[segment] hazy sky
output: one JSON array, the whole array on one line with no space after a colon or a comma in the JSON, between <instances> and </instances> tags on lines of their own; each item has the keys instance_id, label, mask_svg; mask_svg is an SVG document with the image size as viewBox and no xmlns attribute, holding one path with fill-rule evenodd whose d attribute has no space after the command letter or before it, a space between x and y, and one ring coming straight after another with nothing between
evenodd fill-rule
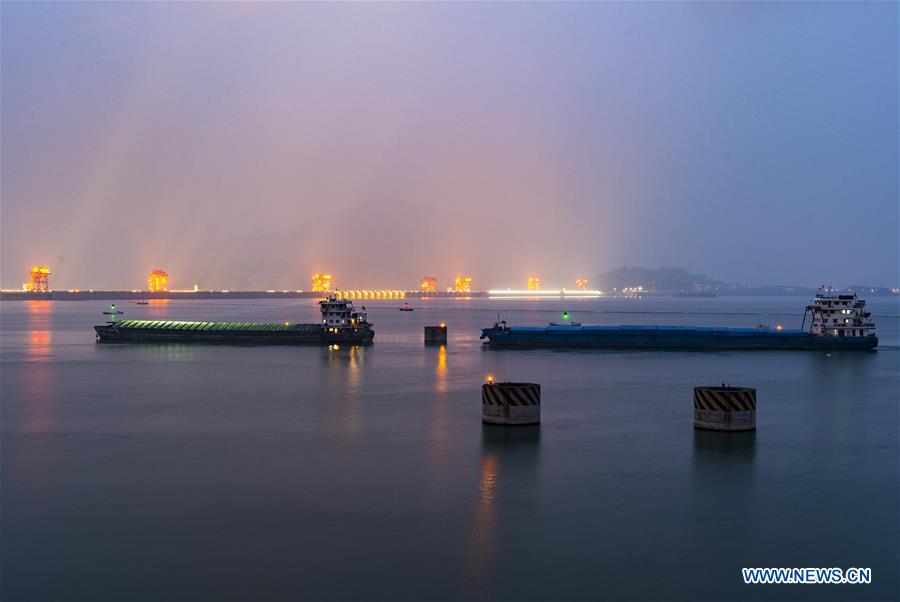
<instances>
[{"instance_id":1,"label":"hazy sky","mask_svg":"<svg viewBox=\"0 0 900 602\"><path fill-rule=\"evenodd\" d=\"M520 286L532 272L557 287L620 265L675 265L742 283L898 284L898 134L898 3L637 3L550 4L2 3L2 286L17 289L34 261L51 265L53 288L136 288L153 268L166 269L175 288L308 288L312 271L333 271L338 287L415 287L422 274L438 275L442 287L457 272L470 274L477 288Z\"/></svg>"}]
</instances>

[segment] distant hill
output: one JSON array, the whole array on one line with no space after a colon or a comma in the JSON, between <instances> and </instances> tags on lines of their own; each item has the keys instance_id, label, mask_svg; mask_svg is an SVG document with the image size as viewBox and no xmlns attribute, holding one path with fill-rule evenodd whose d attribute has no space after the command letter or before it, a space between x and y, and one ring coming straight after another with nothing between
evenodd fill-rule
<instances>
[{"instance_id":1,"label":"distant hill","mask_svg":"<svg viewBox=\"0 0 900 602\"><path fill-rule=\"evenodd\" d=\"M723 282L682 268L663 266L656 269L626 266L611 270L595 277L594 281L599 289L607 293L620 292L624 289L636 289L640 286L643 292L667 294L683 292L749 296L757 295L770 296L786 295L793 296L814 296L816 289L811 287L791 285L776 285L750 286ZM848 288L865 296L900 296L900 288L854 285Z\"/></svg>"},{"instance_id":2,"label":"distant hill","mask_svg":"<svg viewBox=\"0 0 900 602\"><path fill-rule=\"evenodd\" d=\"M702 274L696 274L682 268L664 266L654 269L628 266L614 269L595 277L595 281L600 290L611 292L615 290L640 287L649 292L665 292L703 290L715 289L725 284Z\"/></svg>"}]
</instances>

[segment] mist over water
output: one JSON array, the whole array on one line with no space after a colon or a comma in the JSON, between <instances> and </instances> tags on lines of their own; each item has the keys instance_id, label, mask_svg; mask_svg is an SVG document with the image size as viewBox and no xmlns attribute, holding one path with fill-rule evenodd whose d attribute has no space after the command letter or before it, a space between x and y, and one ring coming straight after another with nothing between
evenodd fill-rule
<instances>
[{"instance_id":1,"label":"mist over water","mask_svg":"<svg viewBox=\"0 0 900 602\"><path fill-rule=\"evenodd\" d=\"M900 286L900 7L898 3L651 2L514 3L0 2L0 287L18 290L33 264L49 265L51 289L144 289L151 269L168 271L168 289L309 290L312 273L331 273L335 289L418 290L422 276L436 276L441 291L459 274L472 277L472 290L521 289L532 275L547 289L574 288L576 277L623 291L637 270L618 272L603 285L597 276L617 266L673 266L735 284ZM407 299L415 311L399 312L399 301L362 300L377 335L372 347L98 344L92 331L108 301L7 301L0 308L0 600L691 599L900 600L900 414L900 307L896 296L868 297L880 344L873 352L490 350L477 337L500 316L512 325L541 325L561 319L605 325L800 326L808 299L795 297L673 297L565 299ZM126 319L320 322L316 299L194 300L117 301ZM758 430L750 433L700 432L692 427L692 387L724 383L758 389ZM480 388L486 377L541 384L542 425L508 429L481 424ZM870 586L744 586L741 567L871 567ZM669 269L657 272L661 290L688 290L703 279ZM424 347L422 327L446 322L448 345Z\"/></svg>"},{"instance_id":2,"label":"mist over water","mask_svg":"<svg viewBox=\"0 0 900 602\"><path fill-rule=\"evenodd\" d=\"M437 275L445 287L457 272L473 276L475 288L520 287L528 275L539 274L547 287L561 287L619 265L678 265L742 284L898 284L898 8L896 3L683 3L440 4L192 3L4 3L2 7L2 286L18 289L32 263L49 263L55 289L142 287L151 268L168 270L173 288L307 288L313 271L333 272L340 288L414 288L422 275Z\"/></svg>"},{"instance_id":3,"label":"mist over water","mask_svg":"<svg viewBox=\"0 0 900 602\"><path fill-rule=\"evenodd\" d=\"M90 326L102 319L102 305L88 302L13 302L0 305L0 485L3 491L0 596L4 599L583 599L586 595L615 599L896 599L898 594L898 354L900 350L900 309L894 300L869 300L882 342L876 352L700 352L483 349L477 335L499 312L513 324L542 324L566 310L587 323L667 323L734 326L799 321L805 298L673 299L566 301L416 300L414 312L398 312L398 302L365 302L377 333L373 347L349 348L159 344L137 345L96 344ZM177 301L121 305L129 318L314 321L318 310L311 300L288 301ZM758 430L754 433L699 432L692 428L692 388L724 382L758 388ZM480 387L486 375L542 384L542 424L535 429L482 426ZM870 566L874 579L870 586L744 587L739 569L749 566ZM448 345L424 348L421 327L442 321L449 325Z\"/></svg>"}]
</instances>

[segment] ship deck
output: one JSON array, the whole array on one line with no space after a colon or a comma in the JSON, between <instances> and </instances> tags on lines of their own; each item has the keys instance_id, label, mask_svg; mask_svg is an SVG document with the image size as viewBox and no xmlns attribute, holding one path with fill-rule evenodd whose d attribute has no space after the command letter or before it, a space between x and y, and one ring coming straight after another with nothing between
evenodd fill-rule
<instances>
[{"instance_id":1,"label":"ship deck","mask_svg":"<svg viewBox=\"0 0 900 602\"><path fill-rule=\"evenodd\" d=\"M215 322L191 321L141 320L122 320L106 325L112 328L134 330L157 330L199 332L244 331L287 332L298 333L309 332L318 332L322 327L318 324L307 324L283 322Z\"/></svg>"},{"instance_id":2,"label":"ship deck","mask_svg":"<svg viewBox=\"0 0 900 602\"><path fill-rule=\"evenodd\" d=\"M528 334L549 333L555 334L580 333L603 334L651 334L676 336L686 334L744 336L782 336L786 337L809 336L807 331L796 329L733 328L725 327L709 327L666 325L619 325L611 326L589 325L576 326L570 325L553 325L544 327L512 326L508 330L514 333Z\"/></svg>"},{"instance_id":3,"label":"ship deck","mask_svg":"<svg viewBox=\"0 0 900 602\"><path fill-rule=\"evenodd\" d=\"M705 327L687 326L654 326L642 325L596 326L557 325L542 327L518 326L503 328L483 328L481 338L488 338L491 346L517 346L623 348L650 349L871 349L877 346L877 337L815 336L804 330L792 329Z\"/></svg>"}]
</instances>

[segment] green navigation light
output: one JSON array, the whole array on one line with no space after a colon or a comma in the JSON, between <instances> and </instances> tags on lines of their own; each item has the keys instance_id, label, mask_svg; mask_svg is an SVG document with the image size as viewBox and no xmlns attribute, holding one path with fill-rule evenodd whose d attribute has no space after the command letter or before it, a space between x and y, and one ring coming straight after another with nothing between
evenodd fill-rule
<instances>
[{"instance_id":1,"label":"green navigation light","mask_svg":"<svg viewBox=\"0 0 900 602\"><path fill-rule=\"evenodd\" d=\"M564 311L562 315L563 316L563 320L568 320L569 318L569 313L570 312Z\"/></svg>"}]
</instances>

